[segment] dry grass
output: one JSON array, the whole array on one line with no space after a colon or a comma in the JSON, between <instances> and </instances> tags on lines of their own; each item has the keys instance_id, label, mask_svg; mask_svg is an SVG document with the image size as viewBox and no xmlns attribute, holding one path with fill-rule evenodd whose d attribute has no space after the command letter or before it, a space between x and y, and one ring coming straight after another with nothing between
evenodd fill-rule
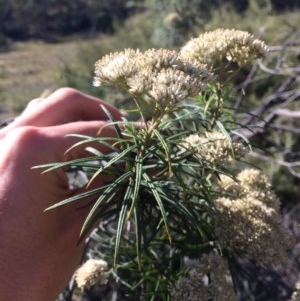
<instances>
[{"instance_id":1,"label":"dry grass","mask_svg":"<svg viewBox=\"0 0 300 301\"><path fill-rule=\"evenodd\" d=\"M69 65L75 63L78 50L84 44L88 43L88 41L75 41L77 40L58 44L49 44L38 42L16 43L11 51L4 53L0 53L0 113L2 116L16 113L23 109L27 102L31 99L38 97L55 89L59 86L58 80L65 65Z\"/></svg>"}]
</instances>

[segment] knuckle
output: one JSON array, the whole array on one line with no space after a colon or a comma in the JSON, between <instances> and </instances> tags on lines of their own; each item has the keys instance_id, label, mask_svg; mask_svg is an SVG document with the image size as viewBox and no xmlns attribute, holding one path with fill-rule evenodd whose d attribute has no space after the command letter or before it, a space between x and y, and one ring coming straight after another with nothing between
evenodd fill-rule
<instances>
[{"instance_id":1,"label":"knuckle","mask_svg":"<svg viewBox=\"0 0 300 301\"><path fill-rule=\"evenodd\" d=\"M25 151L26 147L28 147L32 148L34 146L38 144L40 144L42 136L40 131L37 127L29 126L24 126L19 128L13 129L6 134L5 139L6 143L9 144L22 147Z\"/></svg>"},{"instance_id":2,"label":"knuckle","mask_svg":"<svg viewBox=\"0 0 300 301\"><path fill-rule=\"evenodd\" d=\"M25 109L26 110L30 108L34 107L41 102L44 98L40 97L41 98L36 98L31 100L27 105Z\"/></svg>"},{"instance_id":3,"label":"knuckle","mask_svg":"<svg viewBox=\"0 0 300 301\"><path fill-rule=\"evenodd\" d=\"M52 96L52 97L57 99L57 101L63 101L70 100L78 98L81 94L78 90L72 88L66 87L62 87L64 88L60 88L53 93Z\"/></svg>"}]
</instances>

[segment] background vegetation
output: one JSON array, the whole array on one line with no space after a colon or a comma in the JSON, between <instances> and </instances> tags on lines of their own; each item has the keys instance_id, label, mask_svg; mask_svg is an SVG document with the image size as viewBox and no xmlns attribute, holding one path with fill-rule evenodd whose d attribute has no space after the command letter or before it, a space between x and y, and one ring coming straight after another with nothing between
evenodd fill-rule
<instances>
[{"instance_id":1,"label":"background vegetation","mask_svg":"<svg viewBox=\"0 0 300 301\"><path fill-rule=\"evenodd\" d=\"M256 148L252 155L252 163L261 166L270 177L284 205L282 211L289 218L284 220L290 225L297 221L300 175L298 170L300 157L299 136L300 99L299 68L300 39L299 0L182 0L134 0L130 1L118 0L103 1L91 0L57 1L59 0L0 0L0 89L0 113L3 118L16 114L23 109L28 100L50 91L60 86L67 85L101 97L107 101L115 103L119 107L128 106L128 98L111 88L92 88L93 68L94 62L106 53L128 47L144 49L154 47L178 48L190 38L196 36L200 33L220 27L247 30L265 41L272 49L267 59L251 67L247 66L231 78L232 86L236 87L233 102L226 104L234 108L236 117L244 125L254 124L253 131L245 133ZM291 276L286 282L281 276L281 282L291 288L297 271L289 269ZM259 271L250 267L250 278L257 279L257 275L266 275L267 271ZM295 247L292 263L297 267L298 261L298 251ZM271 271L279 275L282 268ZM255 283L253 290L262 289ZM265 296L255 300L267 300ZM295 235L299 237L299 233L294 229Z\"/></svg>"},{"instance_id":2,"label":"background vegetation","mask_svg":"<svg viewBox=\"0 0 300 301\"><path fill-rule=\"evenodd\" d=\"M87 0L89 1L79 0L70 1L64 0L14 0L10 1L0 0L0 34L1 38L0 42L3 47L10 40L25 40L35 38L42 39L48 41L55 41L63 36L78 33L91 34L97 32L105 32L112 33L116 31L115 22L122 22L135 13L143 11L150 7L164 7L163 13L168 8L173 8L180 14L181 22L185 27L193 27L193 20L202 23L208 21L214 11L219 9L225 5L231 5L238 13L245 13L251 5L251 0L215 0L209 1L203 0L181 1L151 1L135 0L129 1L115 0L107 1ZM295 0L288 0L284 1L276 0L258 0L256 3L262 8L268 7L275 12L282 12L283 10L292 9L300 6L299 1Z\"/></svg>"}]
</instances>

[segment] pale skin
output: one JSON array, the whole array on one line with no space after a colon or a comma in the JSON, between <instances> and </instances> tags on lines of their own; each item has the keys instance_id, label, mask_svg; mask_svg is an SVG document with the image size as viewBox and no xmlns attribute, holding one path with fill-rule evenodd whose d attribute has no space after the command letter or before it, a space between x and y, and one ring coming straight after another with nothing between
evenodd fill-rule
<instances>
[{"instance_id":1,"label":"pale skin","mask_svg":"<svg viewBox=\"0 0 300 301\"><path fill-rule=\"evenodd\" d=\"M101 128L101 135L108 137L115 136L114 128L105 126L107 117L100 107L100 103L106 106L115 119L121 119L121 114L117 109L89 96L69 88L61 88L47 98L33 100L21 115L12 123L0 131L0 301L53 301L64 288L71 278L81 259L85 245L85 241L77 245L80 230L89 208L78 209L78 204L70 204L48 212L43 212L46 208L78 192L69 189L66 175L64 170L41 174L41 170L31 168L37 165L63 161L83 157L88 155L83 147L66 152L79 138L65 136L72 133L96 136ZM109 150L97 144L97 148L105 153ZM98 178L96 185L100 185L106 179ZM87 205L93 200L85 200Z\"/></svg>"}]
</instances>

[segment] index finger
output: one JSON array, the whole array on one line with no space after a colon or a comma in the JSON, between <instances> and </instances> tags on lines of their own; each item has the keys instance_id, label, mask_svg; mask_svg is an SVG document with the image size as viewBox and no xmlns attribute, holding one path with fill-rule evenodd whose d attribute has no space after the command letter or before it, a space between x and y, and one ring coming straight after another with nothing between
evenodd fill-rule
<instances>
[{"instance_id":1,"label":"index finger","mask_svg":"<svg viewBox=\"0 0 300 301\"><path fill-rule=\"evenodd\" d=\"M24 126L34 126L39 127L52 126L74 122L79 121L106 120L108 119L108 117L101 107L100 104L104 106L116 120L120 120L122 115L118 109L92 96L80 92L71 88L61 88L45 99L40 101L29 109L25 111L22 115L4 129L5 132L17 127Z\"/></svg>"}]
</instances>

